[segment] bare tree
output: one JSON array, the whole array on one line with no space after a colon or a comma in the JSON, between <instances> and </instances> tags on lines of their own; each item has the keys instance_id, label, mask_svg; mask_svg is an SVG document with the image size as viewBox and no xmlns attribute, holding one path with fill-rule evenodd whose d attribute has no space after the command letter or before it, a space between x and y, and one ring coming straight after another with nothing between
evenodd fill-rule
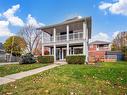
<instances>
[{"instance_id":1,"label":"bare tree","mask_svg":"<svg viewBox=\"0 0 127 95\"><path fill-rule=\"evenodd\" d=\"M42 40L41 32L42 34L41 30L37 30L33 25L29 25L22 27L20 30L19 34L22 38L23 37L27 44L27 49L29 53L30 51L33 55L33 52L35 52L40 44L41 44L41 38Z\"/></svg>"},{"instance_id":2,"label":"bare tree","mask_svg":"<svg viewBox=\"0 0 127 95\"><path fill-rule=\"evenodd\" d=\"M121 51L124 46L127 46L127 32L122 32L120 33L114 38L112 42L112 47L115 49L113 50L117 50Z\"/></svg>"}]
</instances>

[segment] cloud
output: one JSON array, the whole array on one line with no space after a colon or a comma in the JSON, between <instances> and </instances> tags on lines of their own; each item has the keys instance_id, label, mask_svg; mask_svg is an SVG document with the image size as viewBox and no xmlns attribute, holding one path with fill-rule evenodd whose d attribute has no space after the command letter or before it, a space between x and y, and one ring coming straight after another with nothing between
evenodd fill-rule
<instances>
[{"instance_id":1,"label":"cloud","mask_svg":"<svg viewBox=\"0 0 127 95\"><path fill-rule=\"evenodd\" d=\"M91 42L94 41L108 41L109 43L110 39L110 38L108 34L103 32L99 32L98 34L92 36Z\"/></svg>"},{"instance_id":2,"label":"cloud","mask_svg":"<svg viewBox=\"0 0 127 95\"><path fill-rule=\"evenodd\" d=\"M26 24L28 25L32 25L36 27L44 26L44 24L39 22L37 22L37 21L33 16L32 18L31 14L28 14L27 20Z\"/></svg>"},{"instance_id":3,"label":"cloud","mask_svg":"<svg viewBox=\"0 0 127 95\"><path fill-rule=\"evenodd\" d=\"M113 14L117 14L118 15L119 14L127 16L127 0L114 0L116 1L112 3L102 2L101 3L99 6L99 9L102 10L111 12Z\"/></svg>"},{"instance_id":4,"label":"cloud","mask_svg":"<svg viewBox=\"0 0 127 95\"><path fill-rule=\"evenodd\" d=\"M19 19L19 17L14 15L18 10L20 7L20 5L18 4L13 6L3 13L3 15L9 22L10 23L15 26L23 26L24 24L24 23L20 17Z\"/></svg>"},{"instance_id":5,"label":"cloud","mask_svg":"<svg viewBox=\"0 0 127 95\"><path fill-rule=\"evenodd\" d=\"M99 7L99 9L103 10L108 8L112 6L112 4L110 3L105 3L103 1Z\"/></svg>"},{"instance_id":6,"label":"cloud","mask_svg":"<svg viewBox=\"0 0 127 95\"><path fill-rule=\"evenodd\" d=\"M9 23L8 21L0 21L0 37L7 36L11 36L15 34L11 33L8 27Z\"/></svg>"},{"instance_id":7,"label":"cloud","mask_svg":"<svg viewBox=\"0 0 127 95\"><path fill-rule=\"evenodd\" d=\"M115 38L120 32L121 31L118 31L114 32L112 37Z\"/></svg>"},{"instance_id":8,"label":"cloud","mask_svg":"<svg viewBox=\"0 0 127 95\"><path fill-rule=\"evenodd\" d=\"M22 26L30 24L30 25L34 25L36 27L44 26L44 24L39 22L33 17L32 18L31 14L28 15L27 20L28 21L23 21L22 19L15 15L18 10L19 10L20 6L19 4L15 5L14 5L10 8L4 12L2 13L0 13L0 19L2 17L3 20L0 20L0 41L2 41L3 42L6 38L10 36L15 35L14 32L13 34L9 28L10 24L11 26L11 27L15 28L16 27L20 28ZM27 23L24 23L25 22Z\"/></svg>"}]
</instances>

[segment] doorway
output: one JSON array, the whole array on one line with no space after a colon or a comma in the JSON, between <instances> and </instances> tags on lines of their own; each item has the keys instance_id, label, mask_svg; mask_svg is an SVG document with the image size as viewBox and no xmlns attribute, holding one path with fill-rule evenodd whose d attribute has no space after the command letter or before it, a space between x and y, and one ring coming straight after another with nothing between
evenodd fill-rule
<instances>
[{"instance_id":1,"label":"doorway","mask_svg":"<svg viewBox=\"0 0 127 95\"><path fill-rule=\"evenodd\" d=\"M66 59L66 48L63 48L62 51L62 59Z\"/></svg>"}]
</instances>

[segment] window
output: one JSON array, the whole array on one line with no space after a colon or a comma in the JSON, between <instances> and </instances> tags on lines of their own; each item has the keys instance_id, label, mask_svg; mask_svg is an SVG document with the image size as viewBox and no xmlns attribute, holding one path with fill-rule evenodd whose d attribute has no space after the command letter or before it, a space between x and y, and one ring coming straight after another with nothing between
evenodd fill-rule
<instances>
[{"instance_id":1,"label":"window","mask_svg":"<svg viewBox=\"0 0 127 95\"><path fill-rule=\"evenodd\" d=\"M74 48L74 54L83 54L83 48Z\"/></svg>"},{"instance_id":2,"label":"window","mask_svg":"<svg viewBox=\"0 0 127 95\"><path fill-rule=\"evenodd\" d=\"M90 48L93 48L93 45L90 45Z\"/></svg>"}]
</instances>

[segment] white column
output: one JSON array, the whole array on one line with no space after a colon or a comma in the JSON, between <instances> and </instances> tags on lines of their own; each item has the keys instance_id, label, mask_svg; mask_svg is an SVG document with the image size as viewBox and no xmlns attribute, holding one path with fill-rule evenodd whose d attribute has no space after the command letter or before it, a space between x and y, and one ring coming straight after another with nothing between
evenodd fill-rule
<instances>
[{"instance_id":1,"label":"white column","mask_svg":"<svg viewBox=\"0 0 127 95\"><path fill-rule=\"evenodd\" d=\"M56 28L53 28L53 35L54 39L53 37L55 43L56 41ZM56 46L54 42L54 61L56 61Z\"/></svg>"},{"instance_id":2,"label":"white column","mask_svg":"<svg viewBox=\"0 0 127 95\"><path fill-rule=\"evenodd\" d=\"M54 45L54 61L56 61L56 45Z\"/></svg>"},{"instance_id":3,"label":"white column","mask_svg":"<svg viewBox=\"0 0 127 95\"><path fill-rule=\"evenodd\" d=\"M89 49L88 51L89 47L89 43L88 34L88 27L86 30L86 36L87 34L86 41L86 62L88 62L89 56Z\"/></svg>"},{"instance_id":4,"label":"white column","mask_svg":"<svg viewBox=\"0 0 127 95\"><path fill-rule=\"evenodd\" d=\"M83 47L83 54L86 55L86 24L87 23L83 22L83 40L84 38Z\"/></svg>"},{"instance_id":5,"label":"white column","mask_svg":"<svg viewBox=\"0 0 127 95\"><path fill-rule=\"evenodd\" d=\"M56 30L57 29L53 28L53 35L54 39L53 37L55 43L56 41Z\"/></svg>"},{"instance_id":6,"label":"white column","mask_svg":"<svg viewBox=\"0 0 127 95\"><path fill-rule=\"evenodd\" d=\"M69 41L69 25L66 26L67 34L66 32L67 36L67 41Z\"/></svg>"},{"instance_id":7,"label":"white column","mask_svg":"<svg viewBox=\"0 0 127 95\"><path fill-rule=\"evenodd\" d=\"M53 54L51 52L51 47L49 47L49 55Z\"/></svg>"},{"instance_id":8,"label":"white column","mask_svg":"<svg viewBox=\"0 0 127 95\"><path fill-rule=\"evenodd\" d=\"M69 25L66 26L67 38L67 51L66 49L67 53L67 57L69 54Z\"/></svg>"},{"instance_id":9,"label":"white column","mask_svg":"<svg viewBox=\"0 0 127 95\"><path fill-rule=\"evenodd\" d=\"M42 57L44 54L44 32L42 30Z\"/></svg>"},{"instance_id":10,"label":"white column","mask_svg":"<svg viewBox=\"0 0 127 95\"><path fill-rule=\"evenodd\" d=\"M87 26L85 22L83 22L83 40L84 38L83 47L83 54L86 55L86 62L88 62L88 30Z\"/></svg>"},{"instance_id":11,"label":"white column","mask_svg":"<svg viewBox=\"0 0 127 95\"><path fill-rule=\"evenodd\" d=\"M69 43L67 43L67 57L69 54Z\"/></svg>"}]
</instances>

